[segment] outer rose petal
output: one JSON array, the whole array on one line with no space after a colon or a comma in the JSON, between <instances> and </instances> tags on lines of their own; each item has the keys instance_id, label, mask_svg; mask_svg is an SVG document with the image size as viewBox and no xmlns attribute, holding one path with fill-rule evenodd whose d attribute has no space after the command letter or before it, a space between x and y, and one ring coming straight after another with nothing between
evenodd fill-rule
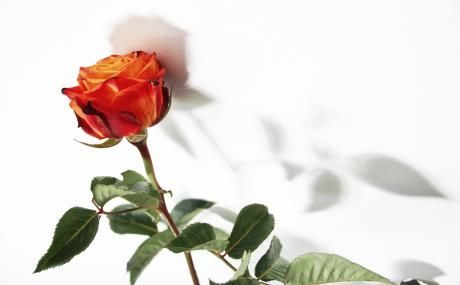
<instances>
[{"instance_id":1,"label":"outer rose petal","mask_svg":"<svg viewBox=\"0 0 460 285\"><path fill-rule=\"evenodd\" d=\"M143 81L139 81L131 79L121 78L113 78L102 84L95 92L87 94L87 98L91 98L94 107L106 114L115 113L124 114L124 119L134 123L135 122L143 128L151 126L164 116L165 111L169 105L169 94L163 94L162 82ZM104 94L110 94L110 96L100 96ZM110 84L110 87L105 85Z\"/></svg>"},{"instance_id":2,"label":"outer rose petal","mask_svg":"<svg viewBox=\"0 0 460 285\"><path fill-rule=\"evenodd\" d=\"M112 133L104 121L100 116L87 114L83 111L82 107L78 104L77 99L73 99L70 103L70 107L74 110L80 127L86 132L91 135L100 139L113 137Z\"/></svg>"},{"instance_id":3,"label":"outer rose petal","mask_svg":"<svg viewBox=\"0 0 460 285\"><path fill-rule=\"evenodd\" d=\"M139 79L153 80L157 80L159 78L164 76L165 72L165 71L160 65L156 57L156 53L154 53L148 58L145 59L149 59L148 60L144 66L143 69L138 72L135 77Z\"/></svg>"},{"instance_id":4,"label":"outer rose petal","mask_svg":"<svg viewBox=\"0 0 460 285\"><path fill-rule=\"evenodd\" d=\"M163 94L163 86L162 82L144 81L140 83L123 90L115 97L112 103L112 108L118 110L122 109L133 114L144 128L148 127L159 121L159 119L163 117L163 114L169 104L169 98L168 94Z\"/></svg>"},{"instance_id":5,"label":"outer rose petal","mask_svg":"<svg viewBox=\"0 0 460 285\"><path fill-rule=\"evenodd\" d=\"M66 95L69 99L71 99L82 96L84 92L82 88L79 86L74 86L76 87L64 88L61 91L61 92Z\"/></svg>"}]
</instances>

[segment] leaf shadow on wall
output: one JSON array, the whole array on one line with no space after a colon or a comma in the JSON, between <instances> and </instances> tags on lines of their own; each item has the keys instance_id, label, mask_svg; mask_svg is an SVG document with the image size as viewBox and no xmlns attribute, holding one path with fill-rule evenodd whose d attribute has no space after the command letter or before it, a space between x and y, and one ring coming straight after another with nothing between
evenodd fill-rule
<instances>
[{"instance_id":1,"label":"leaf shadow on wall","mask_svg":"<svg viewBox=\"0 0 460 285\"><path fill-rule=\"evenodd\" d=\"M281 126L276 122L271 119L261 117L260 122L263 130L264 130L269 148L275 158L280 164L283 169L288 180L293 180L298 176L303 174L314 175L312 184L308 189L311 200L306 206L306 211L309 212L326 210L339 202L342 197L343 187L342 179L336 170L332 168L318 167L314 167L315 170L307 169L298 162L295 162L283 157L283 151L286 149L285 134ZM312 152L320 160L329 160L333 155L326 150L316 147L312 147Z\"/></svg>"},{"instance_id":2,"label":"leaf shadow on wall","mask_svg":"<svg viewBox=\"0 0 460 285\"><path fill-rule=\"evenodd\" d=\"M395 263L395 268L397 273L393 280L405 280L415 278L422 280L428 284L433 285L439 284L434 281L434 279L440 276L444 275L444 273L441 269L434 265L423 261L408 259L403 259L405 260L400 260Z\"/></svg>"},{"instance_id":3,"label":"leaf shadow on wall","mask_svg":"<svg viewBox=\"0 0 460 285\"><path fill-rule=\"evenodd\" d=\"M321 170L319 174L315 178L311 189L312 193L312 202L307 206L307 211L318 211L327 209L338 203L341 198L342 194L342 188L343 188L341 179L334 171L328 170Z\"/></svg>"},{"instance_id":4,"label":"leaf shadow on wall","mask_svg":"<svg viewBox=\"0 0 460 285\"><path fill-rule=\"evenodd\" d=\"M112 45L112 49L114 53L119 54L127 53L132 51L141 50L148 52L156 52L160 62L167 71L165 78L166 86L173 91L173 101L172 108L188 113L189 116L193 116L190 111L213 102L212 98L188 84L189 74L187 67L187 33L183 30L177 27L160 17L152 16L153 17L131 16L114 26L109 39ZM166 117L164 122L160 125L168 137L186 150L189 154L194 155L190 141L183 133L175 115L174 116L173 112ZM206 132L205 128L200 131Z\"/></svg>"},{"instance_id":5,"label":"leaf shadow on wall","mask_svg":"<svg viewBox=\"0 0 460 285\"><path fill-rule=\"evenodd\" d=\"M362 154L354 156L350 160L350 168L353 174L358 178L374 186L386 191L400 195L413 196L435 197L446 198L423 174L411 166L395 158L380 154Z\"/></svg>"},{"instance_id":6,"label":"leaf shadow on wall","mask_svg":"<svg viewBox=\"0 0 460 285\"><path fill-rule=\"evenodd\" d=\"M283 157L283 151L286 146L285 135L281 126L272 120L261 117L260 122L265 133L268 146L274 157L285 170L286 178L291 180L302 174L314 175L312 184L308 189L312 201L305 207L308 212L325 210L340 202L343 195L344 181L352 179L359 179L381 190L395 194L406 196L421 197L447 198L425 175L414 167L396 158L384 154L364 153L349 157L341 157L332 150L323 147L320 141L311 145L311 151L316 158L318 166L312 166L313 172L297 162L291 161Z\"/></svg>"},{"instance_id":7,"label":"leaf shadow on wall","mask_svg":"<svg viewBox=\"0 0 460 285\"><path fill-rule=\"evenodd\" d=\"M169 87L173 86L174 90L173 108L187 116L187 120L195 125L196 129L202 134L224 159L234 173L238 168L226 154L213 134L208 129L205 123L195 116L193 110L215 102L211 97L188 85L189 73L187 67L187 32L159 17L130 16L114 26L110 38L114 53L124 53L135 50L156 51L167 72L166 82ZM353 178L362 180L385 191L401 195L414 196L445 197L429 180L413 167L395 158L382 154L365 154L357 155L351 158L341 158L332 153L325 153L312 146L312 151L321 163L329 161L344 161L350 166L345 173L340 169L332 167L316 167L314 180L308 190L311 195L313 201L306 206L307 211L315 211L326 210L339 202L342 196L344 181ZM302 163L290 160L283 155L286 145L286 139L289 134L285 133L281 125L276 120L265 118L260 118L261 125L264 130L269 148L270 155L284 168L287 180L291 180L302 174L311 174L311 169L306 169ZM192 141L185 133L175 112L171 112L159 126L169 138L191 155L195 156ZM318 142L314 145L322 145Z\"/></svg>"},{"instance_id":8,"label":"leaf shadow on wall","mask_svg":"<svg viewBox=\"0 0 460 285\"><path fill-rule=\"evenodd\" d=\"M289 260L293 259L301 254L312 252L322 252L328 250L314 242L302 236L296 235L297 234L286 233L280 230L277 234L283 242L283 247L281 255Z\"/></svg>"}]
</instances>

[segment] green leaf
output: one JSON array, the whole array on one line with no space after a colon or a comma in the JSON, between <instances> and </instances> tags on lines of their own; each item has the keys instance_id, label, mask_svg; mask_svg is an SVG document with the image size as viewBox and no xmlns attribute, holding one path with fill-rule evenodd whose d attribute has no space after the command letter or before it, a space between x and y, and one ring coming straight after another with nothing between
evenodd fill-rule
<instances>
[{"instance_id":1,"label":"green leaf","mask_svg":"<svg viewBox=\"0 0 460 285\"><path fill-rule=\"evenodd\" d=\"M160 232L154 235L142 243L138 248L127 264L127 269L130 273L130 281L131 285L134 284L144 269L159 252L174 238L174 236L171 231L167 230L167 231Z\"/></svg>"},{"instance_id":2,"label":"green leaf","mask_svg":"<svg viewBox=\"0 0 460 285\"><path fill-rule=\"evenodd\" d=\"M96 211L78 207L75 207L70 209L62 216L57 225L54 234L52 242L46 253L39 261L34 273L57 266L62 265L70 261L75 256L84 251L90 244L93 240L97 232L99 224L99 217Z\"/></svg>"},{"instance_id":3,"label":"green leaf","mask_svg":"<svg viewBox=\"0 0 460 285\"><path fill-rule=\"evenodd\" d=\"M269 214L266 206L258 204L252 204L243 208L238 215L228 241L230 242L227 246L226 251L230 257L238 259L242 257L244 251L254 251L268 236L272 231L274 227L274 219L273 215Z\"/></svg>"},{"instance_id":4,"label":"green leaf","mask_svg":"<svg viewBox=\"0 0 460 285\"><path fill-rule=\"evenodd\" d=\"M131 170L127 170L121 174L123 178L123 179L122 183L128 186L132 185L139 182L148 182L148 180L142 175L135 171Z\"/></svg>"},{"instance_id":5,"label":"green leaf","mask_svg":"<svg viewBox=\"0 0 460 285\"><path fill-rule=\"evenodd\" d=\"M247 251L246 250L243 254L240 265L237 270L234 274L231 280L236 280L241 277L246 277L249 275L248 268L251 256L251 253Z\"/></svg>"},{"instance_id":6,"label":"green leaf","mask_svg":"<svg viewBox=\"0 0 460 285\"><path fill-rule=\"evenodd\" d=\"M261 277L260 278L261 280L266 281L276 280L280 282L283 282L289 263L287 260L282 257L280 257L272 266L269 271L268 271Z\"/></svg>"},{"instance_id":7,"label":"green leaf","mask_svg":"<svg viewBox=\"0 0 460 285\"><path fill-rule=\"evenodd\" d=\"M357 281L374 281L386 284L395 285L391 281L365 268L342 257L334 254L314 253L309 253L295 258L290 264L287 270L284 281L286 285L313 285L338 282Z\"/></svg>"},{"instance_id":8,"label":"green leaf","mask_svg":"<svg viewBox=\"0 0 460 285\"><path fill-rule=\"evenodd\" d=\"M216 239L223 240L227 240L229 236L229 234L225 231L219 228L215 227L214 226L214 230L216 237Z\"/></svg>"},{"instance_id":9,"label":"green leaf","mask_svg":"<svg viewBox=\"0 0 460 285\"><path fill-rule=\"evenodd\" d=\"M259 282L255 279L243 277L242 277L235 280L232 280L228 282L224 283L216 283L211 280L209 280L209 284L212 285L259 285Z\"/></svg>"},{"instance_id":10,"label":"green leaf","mask_svg":"<svg viewBox=\"0 0 460 285\"><path fill-rule=\"evenodd\" d=\"M171 215L173 219L179 227L187 224L191 220L199 213L203 210L212 207L215 203L210 201L199 199L184 199L175 206L171 212Z\"/></svg>"},{"instance_id":11,"label":"green leaf","mask_svg":"<svg viewBox=\"0 0 460 285\"><path fill-rule=\"evenodd\" d=\"M121 185L120 181L113 177L109 177L103 176L101 177L96 177L92 179L91 186L91 190L93 194L94 199L97 204L102 207L109 201L114 198L123 196L129 194L134 194L134 192L128 190L127 186Z\"/></svg>"},{"instance_id":12,"label":"green leaf","mask_svg":"<svg viewBox=\"0 0 460 285\"><path fill-rule=\"evenodd\" d=\"M177 253L194 250L210 250L215 252L219 252L223 250L227 244L227 240L217 240L215 234L214 229L211 225L204 223L196 223L189 226L182 231L179 236L172 240L170 244L167 246L172 252Z\"/></svg>"},{"instance_id":13,"label":"green leaf","mask_svg":"<svg viewBox=\"0 0 460 285\"><path fill-rule=\"evenodd\" d=\"M280 257L280 253L282 248L282 245L279 239L275 235L272 240L269 248L266 253L262 256L256 265L255 269L255 273L256 277L264 281L268 281L275 280L282 282L284 278L285 273L289 264L284 258Z\"/></svg>"},{"instance_id":14,"label":"green leaf","mask_svg":"<svg viewBox=\"0 0 460 285\"><path fill-rule=\"evenodd\" d=\"M153 188L151 184L147 182L143 176L133 171L130 170L122 173L123 181L113 177L101 176L103 177L96 177L92 180L91 189L95 202L102 207L113 198L120 197L140 207L153 210L158 207L160 198L158 193Z\"/></svg>"},{"instance_id":15,"label":"green leaf","mask_svg":"<svg viewBox=\"0 0 460 285\"><path fill-rule=\"evenodd\" d=\"M84 142L76 140L77 142L90 147L97 148L107 148L112 147L118 144L122 141L122 139L110 138L100 143L94 144Z\"/></svg>"},{"instance_id":16,"label":"green leaf","mask_svg":"<svg viewBox=\"0 0 460 285\"><path fill-rule=\"evenodd\" d=\"M122 196L121 197L130 202L140 207L153 210L158 208L160 202L160 198L158 193L152 187L150 183L144 182L138 182L129 186L130 193L128 193Z\"/></svg>"},{"instance_id":17,"label":"green leaf","mask_svg":"<svg viewBox=\"0 0 460 285\"><path fill-rule=\"evenodd\" d=\"M109 220L111 229L116 233L121 234L136 234L152 236L153 234L157 233L157 226L150 215L141 210L129 212L118 214L108 215ZM132 204L126 204L115 207L112 211L113 212L123 211L135 208Z\"/></svg>"}]
</instances>

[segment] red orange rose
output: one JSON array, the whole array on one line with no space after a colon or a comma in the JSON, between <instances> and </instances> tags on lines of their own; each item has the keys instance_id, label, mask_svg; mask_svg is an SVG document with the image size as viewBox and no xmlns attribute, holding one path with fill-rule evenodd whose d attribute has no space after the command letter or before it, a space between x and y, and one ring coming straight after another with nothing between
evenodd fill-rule
<instances>
[{"instance_id":1,"label":"red orange rose","mask_svg":"<svg viewBox=\"0 0 460 285\"><path fill-rule=\"evenodd\" d=\"M165 71L157 60L155 53L149 54L142 51L121 55L112 55L99 61L95 65L88 67L81 67L77 80L79 85L69 88L63 88L62 92L71 100L70 105L77 117L79 125L85 132L97 138L119 138L135 134L142 130L159 122L167 113L170 103L169 93L163 82Z\"/></svg>"}]
</instances>

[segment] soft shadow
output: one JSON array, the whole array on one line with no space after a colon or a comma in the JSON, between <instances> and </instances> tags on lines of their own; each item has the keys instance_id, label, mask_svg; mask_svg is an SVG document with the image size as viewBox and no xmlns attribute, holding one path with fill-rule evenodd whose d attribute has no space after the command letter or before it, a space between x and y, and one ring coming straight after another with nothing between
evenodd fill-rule
<instances>
[{"instance_id":1,"label":"soft shadow","mask_svg":"<svg viewBox=\"0 0 460 285\"><path fill-rule=\"evenodd\" d=\"M225 220L231 223L234 223L236 220L237 214L231 210L219 206L215 206L208 210L211 212L219 216Z\"/></svg>"},{"instance_id":2,"label":"soft shadow","mask_svg":"<svg viewBox=\"0 0 460 285\"><path fill-rule=\"evenodd\" d=\"M312 252L318 252L322 250L313 242L302 237L294 235L286 235L282 233L276 234L283 242L282 256L289 260L291 260L301 254Z\"/></svg>"},{"instance_id":3,"label":"soft shadow","mask_svg":"<svg viewBox=\"0 0 460 285\"><path fill-rule=\"evenodd\" d=\"M187 33L183 30L177 27L160 17L152 16L153 17L130 16L123 21L115 25L112 31L110 38L113 52L119 54L140 50L156 53L163 67L167 70L165 78L166 85L172 90L173 98L172 107L184 111L188 111L211 103L214 100L199 90L188 85L189 72L187 66ZM179 125L171 121L163 125L166 134L174 141L192 155L190 144L181 132Z\"/></svg>"},{"instance_id":4,"label":"soft shadow","mask_svg":"<svg viewBox=\"0 0 460 285\"><path fill-rule=\"evenodd\" d=\"M141 50L149 52L156 52L161 63L167 70L166 81L177 87L184 87L189 76L187 68L186 57L186 40L187 34L181 29L171 24L159 17L149 17L131 16L124 21L118 24L113 28L110 39L114 53L125 53L137 50Z\"/></svg>"},{"instance_id":5,"label":"soft shadow","mask_svg":"<svg viewBox=\"0 0 460 285\"><path fill-rule=\"evenodd\" d=\"M412 167L394 158L378 154L367 154L355 156L351 159L350 167L352 171L357 177L370 184L390 192L402 195L413 196L445 197L430 181L429 181L420 173Z\"/></svg>"},{"instance_id":6,"label":"soft shadow","mask_svg":"<svg viewBox=\"0 0 460 285\"><path fill-rule=\"evenodd\" d=\"M395 266L397 270L397 275L395 279L400 280L405 280L413 278L427 282L434 282L433 280L437 277L444 275L444 273L441 269L436 266L432 264L417 260L413 260L407 259L409 260L401 260L396 263ZM435 283L428 283L431 284L437 284Z\"/></svg>"},{"instance_id":7,"label":"soft shadow","mask_svg":"<svg viewBox=\"0 0 460 285\"><path fill-rule=\"evenodd\" d=\"M440 285L440 284L434 281L428 281L417 279L409 279L407 280L401 281L400 285Z\"/></svg>"},{"instance_id":8,"label":"soft shadow","mask_svg":"<svg viewBox=\"0 0 460 285\"><path fill-rule=\"evenodd\" d=\"M308 207L307 211L317 211L324 210L331 207L337 203L340 199L342 195L342 184L341 180L339 176L333 172L329 170L322 170L317 176L314 181L312 189L313 193L312 200L311 204Z\"/></svg>"},{"instance_id":9,"label":"soft shadow","mask_svg":"<svg viewBox=\"0 0 460 285\"><path fill-rule=\"evenodd\" d=\"M201 107L209 104L213 102L211 98L202 92L194 88L188 87L183 88L173 92L175 101L173 106L180 110L189 110Z\"/></svg>"},{"instance_id":10,"label":"soft shadow","mask_svg":"<svg viewBox=\"0 0 460 285\"><path fill-rule=\"evenodd\" d=\"M284 138L283 134L282 129L277 123L269 119L265 118L261 118L260 121L263 128L266 134L269 146L271 151L275 154L281 152L284 147Z\"/></svg>"},{"instance_id":11,"label":"soft shadow","mask_svg":"<svg viewBox=\"0 0 460 285\"><path fill-rule=\"evenodd\" d=\"M285 172L288 180L292 180L293 179L304 172L304 168L299 164L280 158L278 158L281 154L285 146L285 135L281 126L276 122L271 119L265 118L260 118L260 122L263 129L265 133L269 147L271 152L276 158Z\"/></svg>"},{"instance_id":12,"label":"soft shadow","mask_svg":"<svg viewBox=\"0 0 460 285\"><path fill-rule=\"evenodd\" d=\"M187 152L191 155L194 156L194 152L189 142L185 136L180 129L180 127L177 123L174 118L174 116L169 116L165 118L160 126L163 130L166 135L185 150Z\"/></svg>"},{"instance_id":13,"label":"soft shadow","mask_svg":"<svg viewBox=\"0 0 460 285\"><path fill-rule=\"evenodd\" d=\"M286 178L289 180L291 180L295 178L301 174L305 171L302 165L292 162L284 160L279 162L281 163L281 165L283 168L286 174Z\"/></svg>"},{"instance_id":14,"label":"soft shadow","mask_svg":"<svg viewBox=\"0 0 460 285\"><path fill-rule=\"evenodd\" d=\"M156 52L161 63L167 71L165 78L167 85L173 89L173 94L178 104L188 108L196 107L204 105L213 101L210 97L198 90L188 85L189 74L187 66L187 33L181 29L173 25L160 17L151 17L131 16L114 27L111 34L110 39L114 53L125 53L137 50L143 50L149 52Z\"/></svg>"}]
</instances>

